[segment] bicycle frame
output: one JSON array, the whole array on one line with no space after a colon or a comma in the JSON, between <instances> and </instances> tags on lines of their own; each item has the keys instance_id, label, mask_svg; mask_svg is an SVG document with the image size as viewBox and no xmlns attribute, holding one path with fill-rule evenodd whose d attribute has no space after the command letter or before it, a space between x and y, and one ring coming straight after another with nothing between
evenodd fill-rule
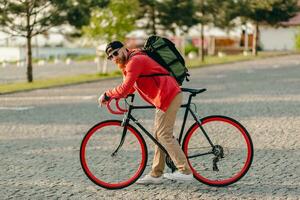
<instances>
[{"instance_id":1,"label":"bicycle frame","mask_svg":"<svg viewBox=\"0 0 300 200\"><path fill-rule=\"evenodd\" d=\"M250 167L253 159L253 144L250 135L243 125L234 119L226 116L217 115L213 115L202 118L198 117L196 106L193 108L192 98L202 92L206 91L206 89L201 89L181 88L181 92L188 92L189 98L179 107L185 109L181 129L177 139L186 157L195 178L200 181L208 185L221 187L229 185L238 181L246 174ZM130 95L125 99L127 108L121 108L119 104L119 99L112 99L116 101L116 110L110 107L111 100L106 103L109 113L123 115L123 121L117 120L106 120L98 123L89 130L82 141L80 149L80 159L81 165L88 178L98 185L108 189L118 189L126 187L135 182L143 173L147 163L148 155L147 147L142 132L143 132L166 154L165 163L173 172L177 169L175 165L163 144L153 135L132 115L132 111L136 109L154 109L154 106L134 106L133 104L135 95ZM126 150L134 151L139 156L132 156L133 160L137 158L135 168L133 175L131 171L123 175L116 174L114 169L104 172L109 167L123 167L122 163L117 163L119 157L111 158L112 160L102 159L94 164L88 165L98 158L99 151L104 156L112 157L116 156L119 150L125 143L125 139L129 140L131 135L133 140L129 141L129 145L133 144L134 146L120 150L120 162L127 161L126 153L132 153ZM111 131L118 134L113 136L114 140L114 144L105 143L89 142L92 137L96 132L101 138L101 134L109 133ZM190 128L185 129L187 120L189 113L194 121ZM236 129L233 135L234 139L232 142L227 135L227 131L231 132L231 128ZM218 163L225 157L227 162L221 162L222 165L219 171ZM207 173L212 163L212 169L217 174ZM223 123L230 126L225 126L225 131L219 131ZM234 144L237 136L242 140ZM108 132L104 132L102 128L108 128ZM98 157L93 158L89 155L94 155ZM213 138L218 136L224 139ZM232 156L232 165L229 161ZM117 126L119 131L114 131ZM93 154L94 149L98 151ZM218 128L213 130L214 126ZM97 172L99 176L93 173ZM197 156L199 159L194 160ZM115 137L118 137L116 142Z\"/></svg>"},{"instance_id":2,"label":"bicycle frame","mask_svg":"<svg viewBox=\"0 0 300 200\"><path fill-rule=\"evenodd\" d=\"M135 95L134 94L127 96L132 98L130 104L129 102L129 107L127 112L124 118L123 117L123 121L122 125L124 128L120 143L119 145L112 155L115 155L119 149L120 149L124 142L127 131L127 127L130 123L130 121L132 121L161 149L169 156L168 152L166 150L155 138L138 120L134 118L131 113L133 111L131 110L149 109L153 109L156 107L152 106L134 106L133 103ZM186 104L182 104L180 108L186 108L185 111L183 122L179 136L179 137L178 141L181 146L181 143L183 136L187 118L189 113L191 114L193 118L198 124L202 132L213 149L214 145L208 136L206 132L202 126L201 125L201 120L197 118L196 114L192 111L190 107L192 99L192 97L197 95L191 94L190 93L188 101ZM213 151L209 152L195 155L189 156L189 158L196 157L213 153Z\"/></svg>"}]
</instances>

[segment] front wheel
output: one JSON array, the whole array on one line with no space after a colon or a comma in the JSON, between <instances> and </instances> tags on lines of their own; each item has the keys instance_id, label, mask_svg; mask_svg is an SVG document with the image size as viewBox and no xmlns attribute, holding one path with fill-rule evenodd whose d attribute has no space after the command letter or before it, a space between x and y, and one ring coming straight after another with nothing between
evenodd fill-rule
<instances>
[{"instance_id":1,"label":"front wheel","mask_svg":"<svg viewBox=\"0 0 300 200\"><path fill-rule=\"evenodd\" d=\"M91 181L100 186L109 189L120 189L128 186L136 181L142 174L146 166L147 158L147 148L144 139L134 127L130 125L127 126L127 131L121 147L118 150L123 134L124 128L121 124L122 122L118 120L107 120L109 121L104 121L96 125L87 132L82 142L80 150L80 159L82 167L85 173Z\"/></svg>"},{"instance_id":2,"label":"front wheel","mask_svg":"<svg viewBox=\"0 0 300 200\"><path fill-rule=\"evenodd\" d=\"M237 121L228 117L222 116L209 116L200 120L201 126L198 125L198 123L194 123L188 131L183 142L183 150L187 157L190 166L196 179L208 185L215 186L225 186L234 183L243 177L247 172L251 165L253 158L253 145L249 134L245 128ZM202 132L205 131L206 135Z\"/></svg>"}]
</instances>

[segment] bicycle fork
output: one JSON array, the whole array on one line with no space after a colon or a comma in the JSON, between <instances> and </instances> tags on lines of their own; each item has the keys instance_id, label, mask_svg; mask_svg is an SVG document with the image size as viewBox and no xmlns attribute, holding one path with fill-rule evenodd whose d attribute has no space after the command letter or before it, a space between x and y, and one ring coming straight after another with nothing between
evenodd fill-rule
<instances>
[{"instance_id":1,"label":"bicycle fork","mask_svg":"<svg viewBox=\"0 0 300 200\"><path fill-rule=\"evenodd\" d=\"M122 123L121 126L124 127L120 142L117 148L111 155L113 157L115 156L124 143L126 137L127 131L127 125L129 121L130 120L126 117L127 118L124 118Z\"/></svg>"},{"instance_id":2,"label":"bicycle fork","mask_svg":"<svg viewBox=\"0 0 300 200\"><path fill-rule=\"evenodd\" d=\"M127 127L124 127L124 128L121 138L120 142L117 148L111 155L113 158L115 156L124 143L127 131Z\"/></svg>"}]
</instances>

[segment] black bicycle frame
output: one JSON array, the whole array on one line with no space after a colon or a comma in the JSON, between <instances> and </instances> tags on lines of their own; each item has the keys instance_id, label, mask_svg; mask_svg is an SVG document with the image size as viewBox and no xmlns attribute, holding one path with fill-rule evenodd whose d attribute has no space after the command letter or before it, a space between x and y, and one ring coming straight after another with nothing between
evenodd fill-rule
<instances>
[{"instance_id":1,"label":"black bicycle frame","mask_svg":"<svg viewBox=\"0 0 300 200\"><path fill-rule=\"evenodd\" d=\"M166 153L166 155L169 155L165 148L153 137L151 133L140 124L140 122L131 115L132 110L147 109L153 109L156 107L152 106L134 106L133 103L135 95L134 94L127 96L131 98L131 102L130 100L128 111L123 119L123 121L122 125L124 128L120 143L116 150L115 151L112 155L113 155L117 152L124 142L127 131L127 127L129 124L130 120L132 120L148 137ZM201 123L200 119L198 119L195 113L190 108L192 97L197 95L191 94L190 93L188 101L186 104L182 104L180 108L186 108L182 125L179 137L179 144L181 145L182 138L186 123L188 115L189 111L190 112L192 116L199 126L202 132L213 149L214 145L208 136L206 132L202 126ZM188 158L191 158L214 153L212 151L210 152L194 155L189 156Z\"/></svg>"}]
</instances>

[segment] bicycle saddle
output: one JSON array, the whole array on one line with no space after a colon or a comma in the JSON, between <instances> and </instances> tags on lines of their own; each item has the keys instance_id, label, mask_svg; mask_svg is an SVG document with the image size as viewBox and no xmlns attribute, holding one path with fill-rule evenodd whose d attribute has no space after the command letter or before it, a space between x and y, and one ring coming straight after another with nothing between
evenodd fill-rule
<instances>
[{"instance_id":1,"label":"bicycle saddle","mask_svg":"<svg viewBox=\"0 0 300 200\"><path fill-rule=\"evenodd\" d=\"M182 88L180 89L184 92L189 92L194 95L207 91L206 90L205 88L201 89L196 89L186 88Z\"/></svg>"}]
</instances>

